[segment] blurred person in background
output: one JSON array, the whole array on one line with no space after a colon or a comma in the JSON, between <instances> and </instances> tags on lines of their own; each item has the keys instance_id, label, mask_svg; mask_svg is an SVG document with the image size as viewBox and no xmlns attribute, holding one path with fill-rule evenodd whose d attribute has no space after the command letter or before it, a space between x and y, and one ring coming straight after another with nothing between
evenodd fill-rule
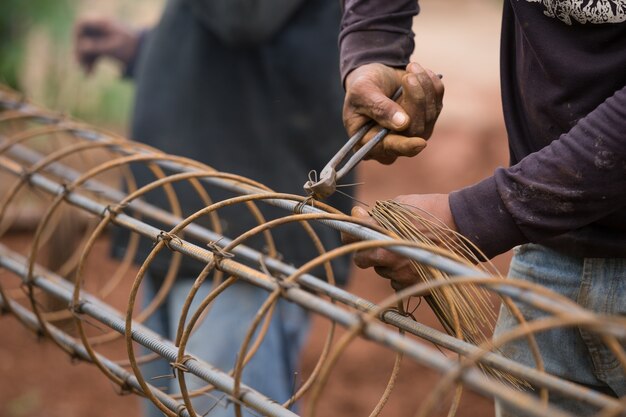
<instances>
[{"instance_id":1,"label":"blurred person in background","mask_svg":"<svg viewBox=\"0 0 626 417\"><path fill-rule=\"evenodd\" d=\"M120 62L125 77L132 77L137 84L131 138L169 153L190 157L222 171L243 175L279 191L300 194L310 168L321 168L346 139L340 116L343 97L339 76L335 76L338 65L337 37L341 10L337 0L266 0L259 2L227 0L169 0L160 21L154 28L139 31L107 18L84 18L77 23L75 36L77 59L88 73L100 58L109 57ZM297 361L308 327L307 313L298 306L281 299L264 342L243 373L243 382L278 402L285 402L302 382L296 380ZM244 283L237 283L225 291L212 305L210 312L187 346L188 351L225 371L232 369L242 340L255 314L268 295L266 291ZM146 324L170 340L174 338L183 303L203 265L184 264L165 302ZM316 253L312 244L305 239L300 226L278 228L273 234L278 249L285 262L300 265ZM257 225L246 210L220 214L224 236L232 238ZM220 395L210 394L214 397L200 396L193 405L199 413L210 411L210 416L232 416L233 406L225 398L215 404ZM167 270L167 261L151 268L144 290L145 301L151 301ZM193 190L181 186L176 189L187 215L203 208ZM172 370L164 360L144 366L146 379L172 374ZM336 279L343 285L349 272L349 261L334 263ZM326 248L340 244L337 234L321 228L320 236ZM169 384L167 392L178 392L178 382L160 378L154 385ZM344 212L349 209L350 201L344 197L330 203ZM208 279L195 300L202 300L212 287ZM216 201L233 196L211 190L211 197ZM167 202L160 195L148 199L167 208ZM148 415L162 415L152 404L148 404ZM263 241L245 243L263 251ZM119 255L125 249L123 244L114 244ZM273 212L270 208L262 207L264 214Z\"/></svg>"},{"instance_id":2,"label":"blurred person in background","mask_svg":"<svg viewBox=\"0 0 626 417\"><path fill-rule=\"evenodd\" d=\"M501 78L503 107L509 142L511 167L497 169L494 175L472 186L447 194L410 195L397 197L398 201L436 215L450 228L463 234L490 258L515 247L509 276L542 285L600 314L626 315L626 2L622 0L583 1L565 0L504 1L501 47ZM340 39L341 71L346 91L343 118L350 135L370 119L405 136L394 135L370 156L386 164L396 159L388 150L401 155L409 142L422 143L430 134L440 110L444 87L433 73L408 60L414 48L412 23L420 8L415 0L345 0ZM564 328L538 333L537 340L548 372L618 398L626 395L626 378L617 358L597 336L582 328ZM407 260L383 250L361 252L354 257L357 267L373 267L397 289L416 283L418 278ZM506 344L503 354L529 366L536 366L525 340ZM577 415L590 415L596 409L552 393L550 402ZM496 328L496 335L515 328L517 321L502 307ZM527 321L539 318L543 313L526 305L519 306ZM400 85L411 99L397 104L389 98ZM368 218L366 211L355 207L354 216ZM514 415L498 406L498 415Z\"/></svg>"}]
</instances>

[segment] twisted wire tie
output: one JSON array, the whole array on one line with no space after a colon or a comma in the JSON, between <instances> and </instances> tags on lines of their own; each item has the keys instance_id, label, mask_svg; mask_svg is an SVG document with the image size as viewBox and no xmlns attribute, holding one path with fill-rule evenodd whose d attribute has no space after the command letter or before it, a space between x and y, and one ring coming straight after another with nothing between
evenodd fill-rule
<instances>
[{"instance_id":1,"label":"twisted wire tie","mask_svg":"<svg viewBox=\"0 0 626 417\"><path fill-rule=\"evenodd\" d=\"M294 208L294 214L302 214L303 212L304 207L309 204L313 207L314 207L315 198L314 194L311 194L308 196L303 200L298 203Z\"/></svg>"},{"instance_id":2,"label":"twisted wire tie","mask_svg":"<svg viewBox=\"0 0 626 417\"><path fill-rule=\"evenodd\" d=\"M221 271L221 267L220 265L224 258L232 258L236 255L225 250L225 249L218 245L216 241L209 241L206 246L213 255L214 268L219 271Z\"/></svg>"},{"instance_id":3,"label":"twisted wire tie","mask_svg":"<svg viewBox=\"0 0 626 417\"><path fill-rule=\"evenodd\" d=\"M238 398L234 399L230 399L231 402L236 402L242 405L245 405L242 401L243 396L248 393L252 392L252 389L247 387L242 387L240 386Z\"/></svg>"},{"instance_id":4,"label":"twisted wire tie","mask_svg":"<svg viewBox=\"0 0 626 417\"><path fill-rule=\"evenodd\" d=\"M223 399L226 404L225 408L228 408L228 405L233 404L238 404L245 407L247 405L242 401L242 397L246 394L253 391L252 390L252 389L247 387L241 386L240 385L238 397L236 398L232 396L229 396ZM252 410L248 410L252 415L257 415L253 413L252 414ZM269 402L274 400L268 398Z\"/></svg>"},{"instance_id":5,"label":"twisted wire tie","mask_svg":"<svg viewBox=\"0 0 626 417\"><path fill-rule=\"evenodd\" d=\"M82 307L83 307L85 303L86 302L82 300L78 300L78 302L74 302L73 300L69 303L68 308L68 310L77 318L78 318L83 314L82 311Z\"/></svg>"},{"instance_id":6,"label":"twisted wire tie","mask_svg":"<svg viewBox=\"0 0 626 417\"><path fill-rule=\"evenodd\" d=\"M82 311L82 306L87 303L83 300L79 300L78 303L73 303L73 301L68 305L68 309L70 313L75 319L83 322L88 325L92 326L100 331L104 331L104 329L96 324L95 322L91 322L82 318L84 314Z\"/></svg>"},{"instance_id":7,"label":"twisted wire tie","mask_svg":"<svg viewBox=\"0 0 626 417\"><path fill-rule=\"evenodd\" d=\"M70 188L69 184L65 183L61 183L60 185L62 189L62 191L58 194L65 200L66 200L68 196L72 191Z\"/></svg>"},{"instance_id":8,"label":"twisted wire tie","mask_svg":"<svg viewBox=\"0 0 626 417\"><path fill-rule=\"evenodd\" d=\"M153 247L160 242L163 241L165 245L169 250L173 251L173 250L170 245L170 242L174 240L175 241L180 245L182 245L182 239L181 239L177 236L175 234L171 233L161 230L157 236L157 237L153 245Z\"/></svg>"},{"instance_id":9,"label":"twisted wire tie","mask_svg":"<svg viewBox=\"0 0 626 417\"><path fill-rule=\"evenodd\" d=\"M180 362L170 362L169 364L172 368L174 370L176 369L181 371L184 372L188 373L189 371L188 367L184 364L188 361L194 359L194 357L190 355L185 355L181 358Z\"/></svg>"},{"instance_id":10,"label":"twisted wire tie","mask_svg":"<svg viewBox=\"0 0 626 417\"><path fill-rule=\"evenodd\" d=\"M175 410L175 412L179 417L183 417L183 413L186 409L186 408L185 404L181 404L183 403L179 404L178 404Z\"/></svg>"},{"instance_id":11,"label":"twisted wire tie","mask_svg":"<svg viewBox=\"0 0 626 417\"><path fill-rule=\"evenodd\" d=\"M30 294L32 293L33 289L35 286L34 280L35 280L34 272L32 275L24 277L24 279L22 283L21 283L19 287L22 292L28 297L31 298ZM33 299L34 302L41 307L41 306L37 301Z\"/></svg>"},{"instance_id":12,"label":"twisted wire tie","mask_svg":"<svg viewBox=\"0 0 626 417\"><path fill-rule=\"evenodd\" d=\"M101 217L104 217L108 215L109 217L114 218L125 208L128 206L128 203L119 203L115 204L110 204L105 207L102 212Z\"/></svg>"},{"instance_id":13,"label":"twisted wire tie","mask_svg":"<svg viewBox=\"0 0 626 417\"><path fill-rule=\"evenodd\" d=\"M38 328L35 331L36 339L38 343L42 343L46 339L46 335L43 330L44 329Z\"/></svg>"},{"instance_id":14,"label":"twisted wire tie","mask_svg":"<svg viewBox=\"0 0 626 417\"><path fill-rule=\"evenodd\" d=\"M123 396L129 395L134 392L133 388L125 378L122 383L118 385L119 389L119 390L116 395Z\"/></svg>"},{"instance_id":15,"label":"twisted wire tie","mask_svg":"<svg viewBox=\"0 0 626 417\"><path fill-rule=\"evenodd\" d=\"M73 366L74 365L78 364L84 361L89 362L87 363L92 363L92 361L83 359L76 351L77 350L72 350L69 354L70 358L70 362Z\"/></svg>"},{"instance_id":16,"label":"twisted wire tie","mask_svg":"<svg viewBox=\"0 0 626 417\"><path fill-rule=\"evenodd\" d=\"M265 257L261 257L259 262L261 269L270 280L276 284L280 293L281 297L285 298L289 289L294 288L299 286L295 283L286 281L280 278L279 276L271 274L264 260Z\"/></svg>"},{"instance_id":17,"label":"twisted wire tie","mask_svg":"<svg viewBox=\"0 0 626 417\"><path fill-rule=\"evenodd\" d=\"M30 170L23 166L22 171L20 174L20 177L24 183L28 184L30 186L32 185L31 181L34 174L34 172Z\"/></svg>"}]
</instances>

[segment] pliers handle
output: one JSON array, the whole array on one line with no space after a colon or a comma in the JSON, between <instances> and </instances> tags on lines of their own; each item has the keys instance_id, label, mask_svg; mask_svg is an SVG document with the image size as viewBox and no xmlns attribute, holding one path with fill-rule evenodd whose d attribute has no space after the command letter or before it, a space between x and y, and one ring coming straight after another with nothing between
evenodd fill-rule
<instances>
[{"instance_id":1,"label":"pliers handle","mask_svg":"<svg viewBox=\"0 0 626 417\"><path fill-rule=\"evenodd\" d=\"M346 161L342 167L338 169L338 166L344 161L355 146L367 133L375 124L373 120L368 122L359 129L343 146L332 158L321 171L319 176L319 180L310 178L304 185L305 192L319 200L327 198L335 192L338 181L355 167L371 150L375 146L389 133L389 129L383 128L369 141L359 149ZM395 102L402 94L401 86L392 97Z\"/></svg>"}]
</instances>

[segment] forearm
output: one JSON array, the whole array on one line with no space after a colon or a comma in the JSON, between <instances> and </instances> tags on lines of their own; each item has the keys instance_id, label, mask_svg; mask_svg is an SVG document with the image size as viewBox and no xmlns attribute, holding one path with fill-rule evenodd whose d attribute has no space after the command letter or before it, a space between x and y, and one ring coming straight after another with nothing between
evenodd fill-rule
<instances>
[{"instance_id":1,"label":"forearm","mask_svg":"<svg viewBox=\"0 0 626 417\"><path fill-rule=\"evenodd\" d=\"M229 44L237 46L256 44L266 41L276 34L289 20L293 14L302 4L305 0L186 0L194 14L203 24L223 42Z\"/></svg>"},{"instance_id":2,"label":"forearm","mask_svg":"<svg viewBox=\"0 0 626 417\"><path fill-rule=\"evenodd\" d=\"M340 37L341 69L342 81L351 70L368 63L380 63L393 67L404 67L408 64L410 56L414 48L414 34L412 30L412 18L420 12L417 0L389 0L373 2L366 0L344 0L344 11L342 19Z\"/></svg>"},{"instance_id":3,"label":"forearm","mask_svg":"<svg viewBox=\"0 0 626 417\"><path fill-rule=\"evenodd\" d=\"M529 242L538 242L588 225L626 206L626 87L624 87L582 119L566 134L539 151L529 155L508 169L498 169L492 177L480 183L451 194L450 201L452 212L459 231L475 243L490 257L505 251L518 244Z\"/></svg>"}]
</instances>

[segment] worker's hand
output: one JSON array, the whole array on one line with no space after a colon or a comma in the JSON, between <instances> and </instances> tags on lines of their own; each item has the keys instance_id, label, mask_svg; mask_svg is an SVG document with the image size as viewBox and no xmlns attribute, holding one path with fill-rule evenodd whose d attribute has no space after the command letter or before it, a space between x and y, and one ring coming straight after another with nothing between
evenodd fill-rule
<instances>
[{"instance_id":1,"label":"worker's hand","mask_svg":"<svg viewBox=\"0 0 626 417\"><path fill-rule=\"evenodd\" d=\"M346 92L343 111L343 121L350 137L362 126L372 118L378 125L393 131L384 140L372 149L365 159L375 159L384 164L392 164L399 156L416 156L426 145L426 139L430 138L436 121L441 111L444 92L444 86L440 78L430 70L426 70L416 63L410 63L405 70L393 68L377 63L363 65L352 71L346 78L345 84ZM398 102L394 102L391 97L401 85L404 92ZM364 139L362 145L372 138L380 127L371 130Z\"/></svg>"},{"instance_id":2,"label":"worker's hand","mask_svg":"<svg viewBox=\"0 0 626 417\"><path fill-rule=\"evenodd\" d=\"M121 63L123 67L127 67L134 58L137 52L139 41L139 30L133 29L111 19L107 18L82 18L76 23L74 33L74 45L76 58L87 74L91 73L95 65L100 58L105 57L112 58Z\"/></svg>"},{"instance_id":3,"label":"worker's hand","mask_svg":"<svg viewBox=\"0 0 626 417\"><path fill-rule=\"evenodd\" d=\"M393 253L383 248L356 252L354 262L356 266L363 269L373 267L380 276L391 280L392 287L397 290L416 284L419 278L411 264L408 258ZM394 200L409 207L415 207L415 211L423 213L425 211L442 221L452 231L456 231L456 226L450 208L447 194L425 194L423 195L414 195L398 196ZM351 215L374 225L377 225L376 221L361 207L354 207ZM440 243L440 237L433 235L431 231L421 228L422 232L426 234L433 242ZM359 240L352 235L342 234L342 239L345 244ZM449 237L453 237L453 233L451 232Z\"/></svg>"}]
</instances>

